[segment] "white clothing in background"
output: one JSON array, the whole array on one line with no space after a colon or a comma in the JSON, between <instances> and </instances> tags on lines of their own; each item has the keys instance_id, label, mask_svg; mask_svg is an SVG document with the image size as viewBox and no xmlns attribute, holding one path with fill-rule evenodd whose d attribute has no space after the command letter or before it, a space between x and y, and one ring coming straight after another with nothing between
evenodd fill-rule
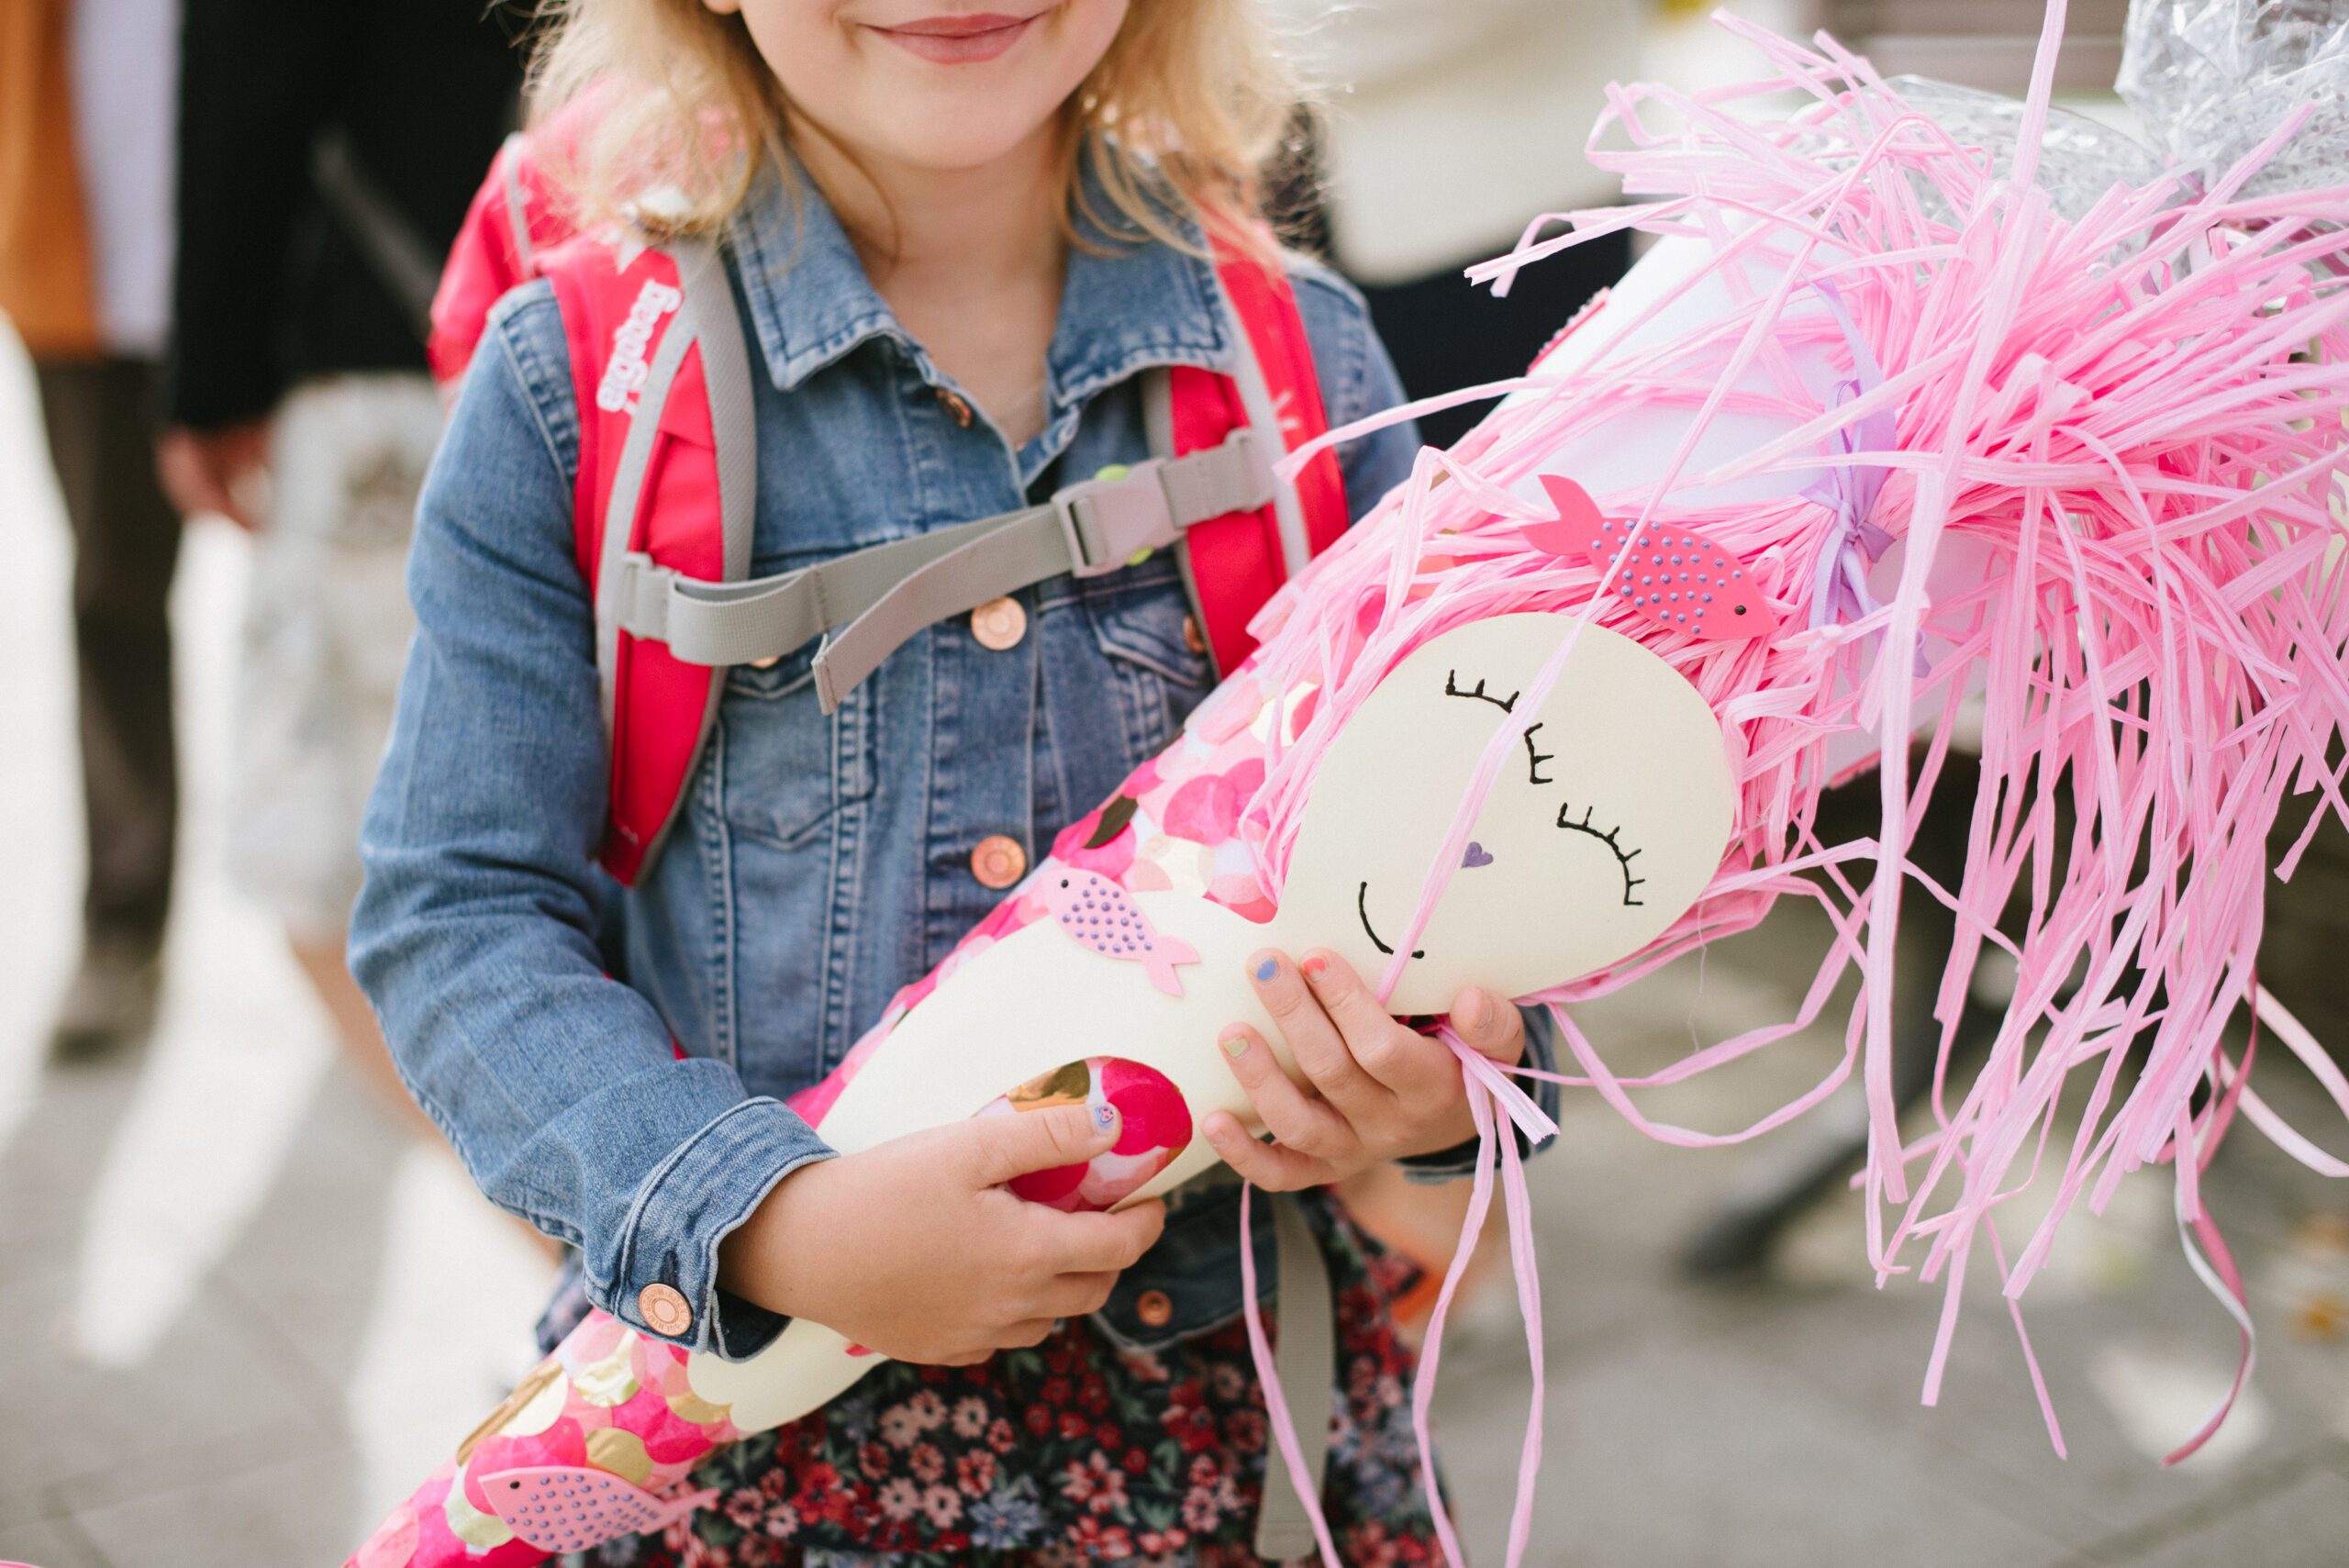
<instances>
[{"instance_id":1,"label":"white clothing in background","mask_svg":"<svg viewBox=\"0 0 2349 1568\"><path fill-rule=\"evenodd\" d=\"M385 743L414 621L405 586L405 567L417 496L440 433L441 404L431 380L422 373L384 373L320 378L297 384L272 420L269 503L256 541L245 614L228 813L228 870L239 888L269 906L306 946L340 943L362 878L357 845L360 822Z\"/></svg>"},{"instance_id":2,"label":"white clothing in background","mask_svg":"<svg viewBox=\"0 0 2349 1568\"><path fill-rule=\"evenodd\" d=\"M1373 284L1400 283L1508 246L1538 212L1612 204L1620 188L1588 164L1583 151L1610 83L1635 75L1640 51L1640 10L1633 0L1268 0L1308 69L1330 87L1325 166L1335 259L1350 275Z\"/></svg>"},{"instance_id":3,"label":"white clothing in background","mask_svg":"<svg viewBox=\"0 0 2349 1568\"><path fill-rule=\"evenodd\" d=\"M180 0L72 0L71 53L75 138L93 257L94 292L103 346L110 355L141 359L160 358L167 338L174 228L173 202Z\"/></svg>"}]
</instances>

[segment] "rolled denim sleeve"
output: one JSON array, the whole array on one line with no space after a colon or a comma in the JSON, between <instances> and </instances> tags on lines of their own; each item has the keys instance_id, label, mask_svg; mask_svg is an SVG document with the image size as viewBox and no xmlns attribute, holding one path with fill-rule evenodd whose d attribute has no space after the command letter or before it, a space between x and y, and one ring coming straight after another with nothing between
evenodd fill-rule
<instances>
[{"instance_id":1,"label":"rolled denim sleeve","mask_svg":"<svg viewBox=\"0 0 2349 1568\"><path fill-rule=\"evenodd\" d=\"M405 1082L494 1202L580 1248L589 1299L648 1334L733 1358L755 1352L782 1328L781 1318L718 1290L718 1245L789 1172L832 1152L801 1118L775 1099L751 1096L728 1061L677 1055L670 1027L644 996L608 975L596 936L611 885L594 862L606 810L607 767L591 606L575 561L571 517L578 435L562 329L549 292L539 284L508 297L484 338L423 492L408 578L417 622L390 742L362 830L365 884L352 919L351 967L377 1010ZM690 1323L649 1324L640 1300L654 1285L682 1296Z\"/></svg>"}]
</instances>

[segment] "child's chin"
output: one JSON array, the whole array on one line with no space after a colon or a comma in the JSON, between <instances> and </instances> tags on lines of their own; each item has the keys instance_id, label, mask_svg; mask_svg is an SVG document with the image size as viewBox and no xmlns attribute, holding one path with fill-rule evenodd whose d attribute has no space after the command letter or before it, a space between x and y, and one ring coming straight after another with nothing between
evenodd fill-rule
<instances>
[{"instance_id":1,"label":"child's chin","mask_svg":"<svg viewBox=\"0 0 2349 1568\"><path fill-rule=\"evenodd\" d=\"M871 128L873 145L901 164L935 172L958 172L988 167L1016 151L1053 117L1052 106L1041 106L1032 115L1003 101L1008 95L964 91L942 91L914 95L911 102L896 102L887 123Z\"/></svg>"}]
</instances>

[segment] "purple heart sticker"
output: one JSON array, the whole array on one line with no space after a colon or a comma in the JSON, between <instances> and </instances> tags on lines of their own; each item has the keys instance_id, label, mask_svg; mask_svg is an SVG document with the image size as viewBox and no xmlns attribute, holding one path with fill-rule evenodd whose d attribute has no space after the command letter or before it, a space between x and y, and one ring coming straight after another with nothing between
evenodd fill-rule
<instances>
[{"instance_id":1,"label":"purple heart sticker","mask_svg":"<svg viewBox=\"0 0 2349 1568\"><path fill-rule=\"evenodd\" d=\"M1474 869L1490 865L1494 862L1494 857L1483 848L1480 842L1472 841L1467 845L1462 864L1463 869Z\"/></svg>"}]
</instances>

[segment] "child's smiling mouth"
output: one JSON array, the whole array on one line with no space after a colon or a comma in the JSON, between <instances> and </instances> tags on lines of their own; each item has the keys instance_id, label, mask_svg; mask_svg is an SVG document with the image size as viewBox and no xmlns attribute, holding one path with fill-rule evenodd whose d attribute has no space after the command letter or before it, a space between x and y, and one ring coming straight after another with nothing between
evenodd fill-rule
<instances>
[{"instance_id":1,"label":"child's smiling mouth","mask_svg":"<svg viewBox=\"0 0 2349 1568\"><path fill-rule=\"evenodd\" d=\"M962 16L940 16L890 27L873 25L873 30L920 59L939 64L977 63L995 59L1011 48L1039 17L986 14Z\"/></svg>"},{"instance_id":2,"label":"child's smiling mouth","mask_svg":"<svg viewBox=\"0 0 2349 1568\"><path fill-rule=\"evenodd\" d=\"M1372 925L1366 909L1367 880L1361 882L1358 892L1357 909L1362 927L1378 951L1391 955L1395 950L1382 940ZM1410 955L1414 959L1422 959L1426 956L1423 949L1414 949Z\"/></svg>"}]
</instances>

